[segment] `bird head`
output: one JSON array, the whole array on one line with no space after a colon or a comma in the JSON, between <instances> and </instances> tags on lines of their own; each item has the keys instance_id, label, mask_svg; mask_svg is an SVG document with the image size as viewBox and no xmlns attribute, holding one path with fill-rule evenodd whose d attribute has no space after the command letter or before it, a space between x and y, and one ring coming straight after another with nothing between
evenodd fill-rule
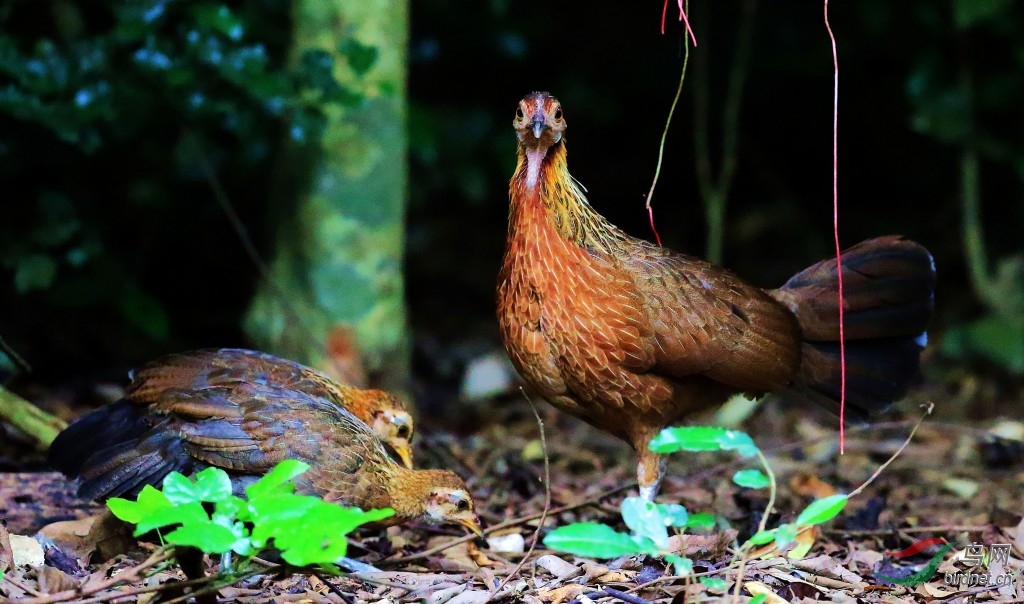
<instances>
[{"instance_id":1,"label":"bird head","mask_svg":"<svg viewBox=\"0 0 1024 604\"><path fill-rule=\"evenodd\" d=\"M414 430L414 422L410 413L406 411L402 402L392 394L381 390L366 391L376 396L371 413L371 419L370 426L377 438L391 447L399 457L405 467L412 469L412 449L411 442Z\"/></svg>"},{"instance_id":2,"label":"bird head","mask_svg":"<svg viewBox=\"0 0 1024 604\"><path fill-rule=\"evenodd\" d=\"M513 124L518 136L521 146L527 149L545 149L559 142L566 127L566 123L563 118L561 105L558 100L547 92L533 92L524 97L517 108Z\"/></svg>"},{"instance_id":3,"label":"bird head","mask_svg":"<svg viewBox=\"0 0 1024 604\"><path fill-rule=\"evenodd\" d=\"M478 536L483 536L483 532L480 526L479 520L474 510L474 502L463 480L453 473L446 470L423 470L431 476L430 486L425 498L423 512L420 519L430 524L454 524L462 526L468 529Z\"/></svg>"}]
</instances>

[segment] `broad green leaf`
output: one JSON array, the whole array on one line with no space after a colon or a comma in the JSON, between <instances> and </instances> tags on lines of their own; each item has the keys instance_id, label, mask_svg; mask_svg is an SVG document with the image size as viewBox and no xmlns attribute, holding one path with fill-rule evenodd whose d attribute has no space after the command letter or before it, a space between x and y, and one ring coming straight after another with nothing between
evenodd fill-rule
<instances>
[{"instance_id":1,"label":"broad green leaf","mask_svg":"<svg viewBox=\"0 0 1024 604\"><path fill-rule=\"evenodd\" d=\"M723 579L716 577L699 577L698 581L710 590L719 591L724 591L727 587L727 583Z\"/></svg>"},{"instance_id":2,"label":"broad green leaf","mask_svg":"<svg viewBox=\"0 0 1024 604\"><path fill-rule=\"evenodd\" d=\"M207 520L203 522L193 522L184 525L167 534L165 538L167 542L177 545L196 547L206 553L224 553L231 550L237 540L236 535L228 528Z\"/></svg>"},{"instance_id":3,"label":"broad green leaf","mask_svg":"<svg viewBox=\"0 0 1024 604\"><path fill-rule=\"evenodd\" d=\"M768 595L765 593L761 593L756 595L749 600L748 604L763 604L767 599Z\"/></svg>"},{"instance_id":4,"label":"broad green leaf","mask_svg":"<svg viewBox=\"0 0 1024 604\"><path fill-rule=\"evenodd\" d=\"M754 545L763 545L774 541L776 537L776 530L763 530L755 534L749 538L748 542Z\"/></svg>"},{"instance_id":5,"label":"broad green leaf","mask_svg":"<svg viewBox=\"0 0 1024 604\"><path fill-rule=\"evenodd\" d=\"M146 485L141 491L135 502L121 498L113 498L108 501L108 508L120 519L133 524L137 524L145 518L166 508L171 508L172 504L163 493L150 485Z\"/></svg>"},{"instance_id":6,"label":"broad green leaf","mask_svg":"<svg viewBox=\"0 0 1024 604\"><path fill-rule=\"evenodd\" d=\"M640 497L633 496L624 498L620 508L623 521L636 536L649 538L658 549L666 549L668 545L667 521L662 515L657 505Z\"/></svg>"},{"instance_id":7,"label":"broad green leaf","mask_svg":"<svg viewBox=\"0 0 1024 604\"><path fill-rule=\"evenodd\" d=\"M208 522L210 518L200 502L194 502L186 504L165 507L148 511L144 517L140 519L134 532L134 536L140 536L152 530L176 524L186 524L196 522Z\"/></svg>"},{"instance_id":8,"label":"broad green leaf","mask_svg":"<svg viewBox=\"0 0 1024 604\"><path fill-rule=\"evenodd\" d=\"M667 526L672 526L681 528L688 526L689 520L689 515L687 509L683 506L679 504L658 504L657 508L665 522Z\"/></svg>"},{"instance_id":9,"label":"broad green leaf","mask_svg":"<svg viewBox=\"0 0 1024 604\"><path fill-rule=\"evenodd\" d=\"M292 493L294 485L285 485L291 480L309 469L309 465L303 462L295 460L283 460L269 472L256 482L246 488L246 493L250 500L267 494L276 491L283 493Z\"/></svg>"},{"instance_id":10,"label":"broad green leaf","mask_svg":"<svg viewBox=\"0 0 1024 604\"><path fill-rule=\"evenodd\" d=\"M744 457L752 456L757 454L758 448L750 437L744 432L733 430L725 430L723 434L719 437L719 444L722 450L734 450L740 455Z\"/></svg>"},{"instance_id":11,"label":"broad green leaf","mask_svg":"<svg viewBox=\"0 0 1024 604\"><path fill-rule=\"evenodd\" d=\"M714 528L715 524L715 517L711 514L702 512L700 513L690 515L686 523L686 528L702 530L710 530Z\"/></svg>"},{"instance_id":12,"label":"broad green leaf","mask_svg":"<svg viewBox=\"0 0 1024 604\"><path fill-rule=\"evenodd\" d=\"M581 556L599 558L613 558L633 554L640 553L638 546L628 534L618 532L606 525L597 523L589 522L585 523L576 523L557 528L546 536L543 542L547 547Z\"/></svg>"},{"instance_id":13,"label":"broad green leaf","mask_svg":"<svg viewBox=\"0 0 1024 604\"><path fill-rule=\"evenodd\" d=\"M124 498L112 498L107 501L106 505L117 518L125 522L133 524L137 524L143 514L138 503Z\"/></svg>"},{"instance_id":14,"label":"broad green leaf","mask_svg":"<svg viewBox=\"0 0 1024 604\"><path fill-rule=\"evenodd\" d=\"M727 431L723 428L702 426L678 426L664 429L650 441L648 448L655 453L672 453L683 450L690 451L716 451L721 450L720 440Z\"/></svg>"},{"instance_id":15,"label":"broad green leaf","mask_svg":"<svg viewBox=\"0 0 1024 604\"><path fill-rule=\"evenodd\" d=\"M675 574L678 576L687 576L693 574L693 563L691 559L674 554L666 554L664 557L665 560L673 565Z\"/></svg>"},{"instance_id":16,"label":"broad green leaf","mask_svg":"<svg viewBox=\"0 0 1024 604\"><path fill-rule=\"evenodd\" d=\"M346 554L347 550L347 538L343 535L333 535L325 538L315 539L309 538L296 541L294 545L282 550L281 554L283 559L290 564L297 566L303 566L317 564L326 564L333 563Z\"/></svg>"},{"instance_id":17,"label":"broad green leaf","mask_svg":"<svg viewBox=\"0 0 1024 604\"><path fill-rule=\"evenodd\" d=\"M801 525L814 525L821 524L830 520L843 510L848 501L848 497L843 494L837 494L814 501L810 504L801 512L794 524Z\"/></svg>"},{"instance_id":18,"label":"broad green leaf","mask_svg":"<svg viewBox=\"0 0 1024 604\"><path fill-rule=\"evenodd\" d=\"M787 523L781 525L775 529L775 543L777 548L782 549L794 541L798 533L796 524L791 524Z\"/></svg>"},{"instance_id":19,"label":"broad green leaf","mask_svg":"<svg viewBox=\"0 0 1024 604\"><path fill-rule=\"evenodd\" d=\"M178 472L171 472L163 479L162 490L169 501L173 504L182 504L202 501L198 498L194 483L182 474Z\"/></svg>"},{"instance_id":20,"label":"broad green leaf","mask_svg":"<svg viewBox=\"0 0 1024 604\"><path fill-rule=\"evenodd\" d=\"M742 487L757 489L764 488L770 485L769 479L764 473L757 469L744 469L736 472L733 476L733 482Z\"/></svg>"},{"instance_id":21,"label":"broad green leaf","mask_svg":"<svg viewBox=\"0 0 1024 604\"><path fill-rule=\"evenodd\" d=\"M195 477L195 487L197 495L201 501L216 503L229 498L232 496L232 485L229 476L224 470L215 467L211 467L198 472Z\"/></svg>"}]
</instances>

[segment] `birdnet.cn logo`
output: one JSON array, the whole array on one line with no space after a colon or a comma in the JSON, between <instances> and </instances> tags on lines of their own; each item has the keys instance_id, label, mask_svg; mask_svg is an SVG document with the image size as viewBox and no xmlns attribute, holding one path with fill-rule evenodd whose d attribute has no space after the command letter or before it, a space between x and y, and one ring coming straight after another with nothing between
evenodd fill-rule
<instances>
[{"instance_id":1,"label":"birdnet.cn logo","mask_svg":"<svg viewBox=\"0 0 1024 604\"><path fill-rule=\"evenodd\" d=\"M985 546L978 544L972 544L965 548L960 560L967 569L943 572L943 582L946 586L961 588L988 587L996 588L1013 584L1018 575L1005 572L995 573L988 570L993 564L1002 570L1009 561L1011 548L1010 544L991 544L986 552ZM918 572L906 576L899 577L875 573L877 579L893 584L910 587L920 585L932 579L946 555L954 546L941 538L931 538L918 541L902 551L885 553L892 558L907 558L915 555L934 545L943 545Z\"/></svg>"}]
</instances>

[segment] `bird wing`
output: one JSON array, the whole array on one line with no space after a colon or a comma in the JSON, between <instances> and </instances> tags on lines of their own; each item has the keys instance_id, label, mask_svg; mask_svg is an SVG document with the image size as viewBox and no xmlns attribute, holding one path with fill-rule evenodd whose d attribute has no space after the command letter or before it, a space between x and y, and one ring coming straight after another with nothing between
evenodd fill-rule
<instances>
[{"instance_id":1,"label":"bird wing","mask_svg":"<svg viewBox=\"0 0 1024 604\"><path fill-rule=\"evenodd\" d=\"M244 384L234 387L214 387L197 390L168 390L154 407L155 411L171 416L190 456L205 463L243 474L263 474L284 459L298 459L334 476L353 475L370 459L375 463L388 463L390 459L367 426L351 414L328 400L297 391L264 384Z\"/></svg>"},{"instance_id":2,"label":"bird wing","mask_svg":"<svg viewBox=\"0 0 1024 604\"><path fill-rule=\"evenodd\" d=\"M348 401L342 389L327 376L307 366L266 353L244 349L225 348L221 349L208 349L167 355L149 363L134 373L126 397L136 402L146 404L158 401L167 389L199 389L234 386L245 383L272 386L328 398L341 405L347 405Z\"/></svg>"},{"instance_id":3,"label":"bird wing","mask_svg":"<svg viewBox=\"0 0 1024 604\"><path fill-rule=\"evenodd\" d=\"M699 259L675 253L643 243L623 258L627 272L633 276L636 289L642 293L644 310L652 324L654 333L654 372L676 378L701 375L730 386L751 391L767 391L783 387L792 381L800 363L800 334L795 318L789 310L771 298L762 290L746 283L731 272Z\"/></svg>"}]
</instances>

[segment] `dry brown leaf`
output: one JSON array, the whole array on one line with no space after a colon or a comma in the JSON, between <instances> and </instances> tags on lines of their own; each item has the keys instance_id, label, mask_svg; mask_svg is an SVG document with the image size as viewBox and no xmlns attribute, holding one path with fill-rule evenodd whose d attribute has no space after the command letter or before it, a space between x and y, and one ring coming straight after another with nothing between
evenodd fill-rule
<instances>
[{"instance_id":1,"label":"dry brown leaf","mask_svg":"<svg viewBox=\"0 0 1024 604\"><path fill-rule=\"evenodd\" d=\"M476 570L479 566L469 552L469 542L463 542L442 551L440 556L437 560L441 568L446 571L462 572ZM427 547L432 548L450 541L451 537L442 535L433 537L427 541Z\"/></svg>"},{"instance_id":2,"label":"dry brown leaf","mask_svg":"<svg viewBox=\"0 0 1024 604\"><path fill-rule=\"evenodd\" d=\"M833 495L837 492L833 486L823 481L815 475L806 472L802 472L793 476L790 481L790 486L796 494L807 497L811 497L818 499Z\"/></svg>"},{"instance_id":3,"label":"dry brown leaf","mask_svg":"<svg viewBox=\"0 0 1024 604\"><path fill-rule=\"evenodd\" d=\"M669 537L668 551L687 557L714 558L724 555L737 536L737 531L730 529L711 535L702 535L690 534L674 535Z\"/></svg>"},{"instance_id":4,"label":"dry brown leaf","mask_svg":"<svg viewBox=\"0 0 1024 604\"><path fill-rule=\"evenodd\" d=\"M792 559L803 559L813 546L815 542L820 535L820 530L817 526L813 526L801 531L797 535L793 546L787 554L787 558Z\"/></svg>"},{"instance_id":5,"label":"dry brown leaf","mask_svg":"<svg viewBox=\"0 0 1024 604\"><path fill-rule=\"evenodd\" d=\"M481 550L477 546L474 542L471 541L466 543L468 557L477 565L481 567L492 567L501 565L502 563L492 560Z\"/></svg>"},{"instance_id":6,"label":"dry brown leaf","mask_svg":"<svg viewBox=\"0 0 1024 604\"><path fill-rule=\"evenodd\" d=\"M580 573L581 569L575 565L567 562L559 557L554 555L549 554L540 557L534 562L535 566L545 570L557 579L562 580L576 575Z\"/></svg>"},{"instance_id":7,"label":"dry brown leaf","mask_svg":"<svg viewBox=\"0 0 1024 604\"><path fill-rule=\"evenodd\" d=\"M44 566L39 569L37 579L40 591L47 594L51 594L74 589L79 588L79 581L71 576L58 569L48 566Z\"/></svg>"},{"instance_id":8,"label":"dry brown leaf","mask_svg":"<svg viewBox=\"0 0 1024 604\"><path fill-rule=\"evenodd\" d=\"M587 586L574 583L550 590L542 590L537 595L540 600L554 604L560 604L574 599L588 590Z\"/></svg>"},{"instance_id":9,"label":"dry brown leaf","mask_svg":"<svg viewBox=\"0 0 1024 604\"><path fill-rule=\"evenodd\" d=\"M796 560L791 563L798 569L847 582L857 586L862 589L864 585L863 578L855 573L844 567L836 560L829 556L816 556L818 557L808 559Z\"/></svg>"},{"instance_id":10,"label":"dry brown leaf","mask_svg":"<svg viewBox=\"0 0 1024 604\"><path fill-rule=\"evenodd\" d=\"M581 583L587 584L594 583L619 583L631 581L636 575L635 571L612 570L605 566L597 563L589 562L585 562L581 565L585 573Z\"/></svg>"},{"instance_id":11,"label":"dry brown leaf","mask_svg":"<svg viewBox=\"0 0 1024 604\"><path fill-rule=\"evenodd\" d=\"M765 594L766 598L765 601L769 604L789 604L787 600L776 594L774 590L764 583L759 581L749 581L743 583L743 587L754 596Z\"/></svg>"},{"instance_id":12,"label":"dry brown leaf","mask_svg":"<svg viewBox=\"0 0 1024 604\"><path fill-rule=\"evenodd\" d=\"M89 516L76 520L60 521L49 524L43 527L40 532L53 540L62 551L78 561L84 566L88 566L90 556L96 549L96 542L89 539L90 532L98 516Z\"/></svg>"}]
</instances>

